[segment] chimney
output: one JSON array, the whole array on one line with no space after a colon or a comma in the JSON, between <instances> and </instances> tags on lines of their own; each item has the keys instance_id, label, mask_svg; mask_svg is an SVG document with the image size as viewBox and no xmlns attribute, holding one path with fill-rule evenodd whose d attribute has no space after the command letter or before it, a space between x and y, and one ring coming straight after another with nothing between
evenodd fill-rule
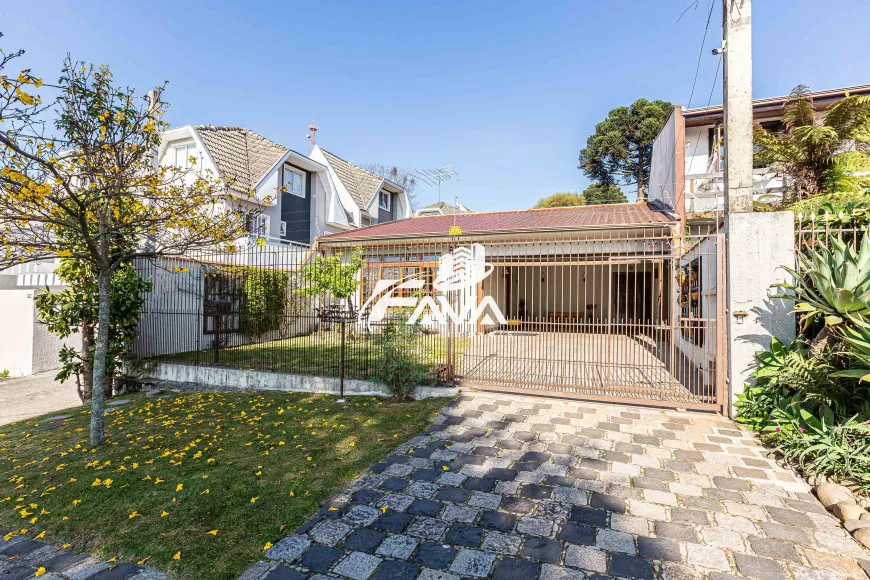
<instances>
[{"instance_id":1,"label":"chimney","mask_svg":"<svg viewBox=\"0 0 870 580\"><path fill-rule=\"evenodd\" d=\"M310 142L309 147L309 152L312 151L316 143L316 133L318 129L318 125L312 122L308 127L310 132L308 136L309 142Z\"/></svg>"}]
</instances>

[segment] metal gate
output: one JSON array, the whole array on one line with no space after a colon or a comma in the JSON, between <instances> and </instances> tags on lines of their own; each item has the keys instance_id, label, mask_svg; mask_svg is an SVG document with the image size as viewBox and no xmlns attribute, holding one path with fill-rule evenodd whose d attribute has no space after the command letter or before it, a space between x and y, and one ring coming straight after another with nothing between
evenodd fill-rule
<instances>
[{"instance_id":1,"label":"metal gate","mask_svg":"<svg viewBox=\"0 0 870 580\"><path fill-rule=\"evenodd\" d=\"M397 324L414 323L414 332L402 349L428 370L429 383L459 383L473 388L722 411L724 402L724 268L724 238L721 234L681 235L671 223L645 227L500 233L399 239L325 240L316 248L266 248L138 263L139 273L153 284L144 301L134 352L141 357L176 363L373 380L388 361L385 340ZM317 277L308 269L328 266L313 256L350 256L360 253L362 267L335 275L349 275L359 288L349 301L311 291ZM320 314L333 305L359 311L359 319L349 327L348 337Z\"/></svg>"},{"instance_id":2,"label":"metal gate","mask_svg":"<svg viewBox=\"0 0 870 580\"><path fill-rule=\"evenodd\" d=\"M375 299L377 281L421 279L425 282L417 288L396 288L392 297L403 299L406 311L415 310L430 333L440 337L445 346L439 351L440 366L461 385L480 389L554 395L606 401L641 403L683 408L723 410L724 377L716 370L724 367L723 313L724 305L724 237L720 234L679 236L669 227L659 227L536 234L511 234L415 240L365 241L362 247L365 259L362 300ZM482 261L485 277L462 289L440 292L437 282L447 268L471 268L460 259ZM434 315L421 305L422 297L444 295L455 311L471 315L458 323Z\"/></svg>"}]
</instances>

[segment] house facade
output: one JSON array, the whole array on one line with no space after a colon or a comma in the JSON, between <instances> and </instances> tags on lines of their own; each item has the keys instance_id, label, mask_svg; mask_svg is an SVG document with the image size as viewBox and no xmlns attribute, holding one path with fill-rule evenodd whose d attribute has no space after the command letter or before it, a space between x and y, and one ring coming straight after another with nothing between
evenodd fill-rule
<instances>
[{"instance_id":1,"label":"house facade","mask_svg":"<svg viewBox=\"0 0 870 580\"><path fill-rule=\"evenodd\" d=\"M462 202L457 202L457 205L453 205L440 201L433 204L417 209L414 213L414 217L420 217L444 215L454 215L470 213L475 213L463 205Z\"/></svg>"},{"instance_id":2,"label":"house facade","mask_svg":"<svg viewBox=\"0 0 870 580\"><path fill-rule=\"evenodd\" d=\"M412 213L410 202L405 189L383 177L374 174L314 144L309 157L326 167L326 175L333 193L325 208L329 220L328 225L334 230L348 230L411 217Z\"/></svg>"},{"instance_id":3,"label":"house facade","mask_svg":"<svg viewBox=\"0 0 870 580\"><path fill-rule=\"evenodd\" d=\"M195 158L197 169L229 181L227 209L248 209L257 216L248 223L249 239L239 243L249 243L251 239L265 238L269 245L294 244L310 245L315 237L410 216L410 206L404 189L315 146L308 156L288 148L243 127L200 125L187 125L165 131L157 160L159 164L189 168L191 156Z\"/></svg>"},{"instance_id":4,"label":"house facade","mask_svg":"<svg viewBox=\"0 0 870 580\"><path fill-rule=\"evenodd\" d=\"M685 130L684 142L685 178L685 209L689 213L719 211L724 209L723 175L724 135L723 106L716 106L687 109L682 112ZM753 120L769 131L774 132L783 130L783 111L789 95L753 100ZM812 91L805 95L811 99L817 118L821 119L828 107L849 95L870 94L870 84L842 88ZM753 179L756 201L770 199L782 193L782 176L768 167L756 166Z\"/></svg>"},{"instance_id":5,"label":"house facade","mask_svg":"<svg viewBox=\"0 0 870 580\"><path fill-rule=\"evenodd\" d=\"M717 234L685 238L678 213L643 202L513 211L469 213L417 217L317 238L316 252L346 256L361 246L364 260L360 289L353 303L362 305L361 320L375 334L391 313L422 325L440 364L451 377L469 386L543 394L721 410L725 398L722 365L724 342L720 338L722 298L720 249L725 247Z\"/></svg>"}]
</instances>

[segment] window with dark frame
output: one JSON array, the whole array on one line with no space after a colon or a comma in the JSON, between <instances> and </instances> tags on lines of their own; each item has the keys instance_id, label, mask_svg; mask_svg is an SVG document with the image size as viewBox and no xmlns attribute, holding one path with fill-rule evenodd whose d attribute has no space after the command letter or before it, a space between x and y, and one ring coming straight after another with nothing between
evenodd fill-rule
<instances>
[{"instance_id":1,"label":"window with dark frame","mask_svg":"<svg viewBox=\"0 0 870 580\"><path fill-rule=\"evenodd\" d=\"M203 324L203 334L212 335L216 333L215 323L217 316L220 316L220 333L237 332L239 329L239 314L241 295L240 281L237 277L219 273L210 273L204 277Z\"/></svg>"}]
</instances>

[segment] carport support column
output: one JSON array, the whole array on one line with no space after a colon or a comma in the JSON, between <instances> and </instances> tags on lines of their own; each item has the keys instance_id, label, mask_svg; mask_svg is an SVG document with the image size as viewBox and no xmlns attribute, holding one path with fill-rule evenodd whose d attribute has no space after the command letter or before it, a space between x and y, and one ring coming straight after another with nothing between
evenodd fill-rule
<instances>
[{"instance_id":1,"label":"carport support column","mask_svg":"<svg viewBox=\"0 0 870 580\"><path fill-rule=\"evenodd\" d=\"M726 219L726 233L727 293L726 308L728 381L729 387L727 391L733 417L735 397L743 391L744 385L751 382L751 373L757 367L756 352L770 347L771 338L775 337L787 344L795 337L796 325L793 310L793 302L769 298L772 285L790 281L790 276L780 266L793 266L795 261L794 246L794 215L791 211L779 212L730 213Z\"/></svg>"}]
</instances>

